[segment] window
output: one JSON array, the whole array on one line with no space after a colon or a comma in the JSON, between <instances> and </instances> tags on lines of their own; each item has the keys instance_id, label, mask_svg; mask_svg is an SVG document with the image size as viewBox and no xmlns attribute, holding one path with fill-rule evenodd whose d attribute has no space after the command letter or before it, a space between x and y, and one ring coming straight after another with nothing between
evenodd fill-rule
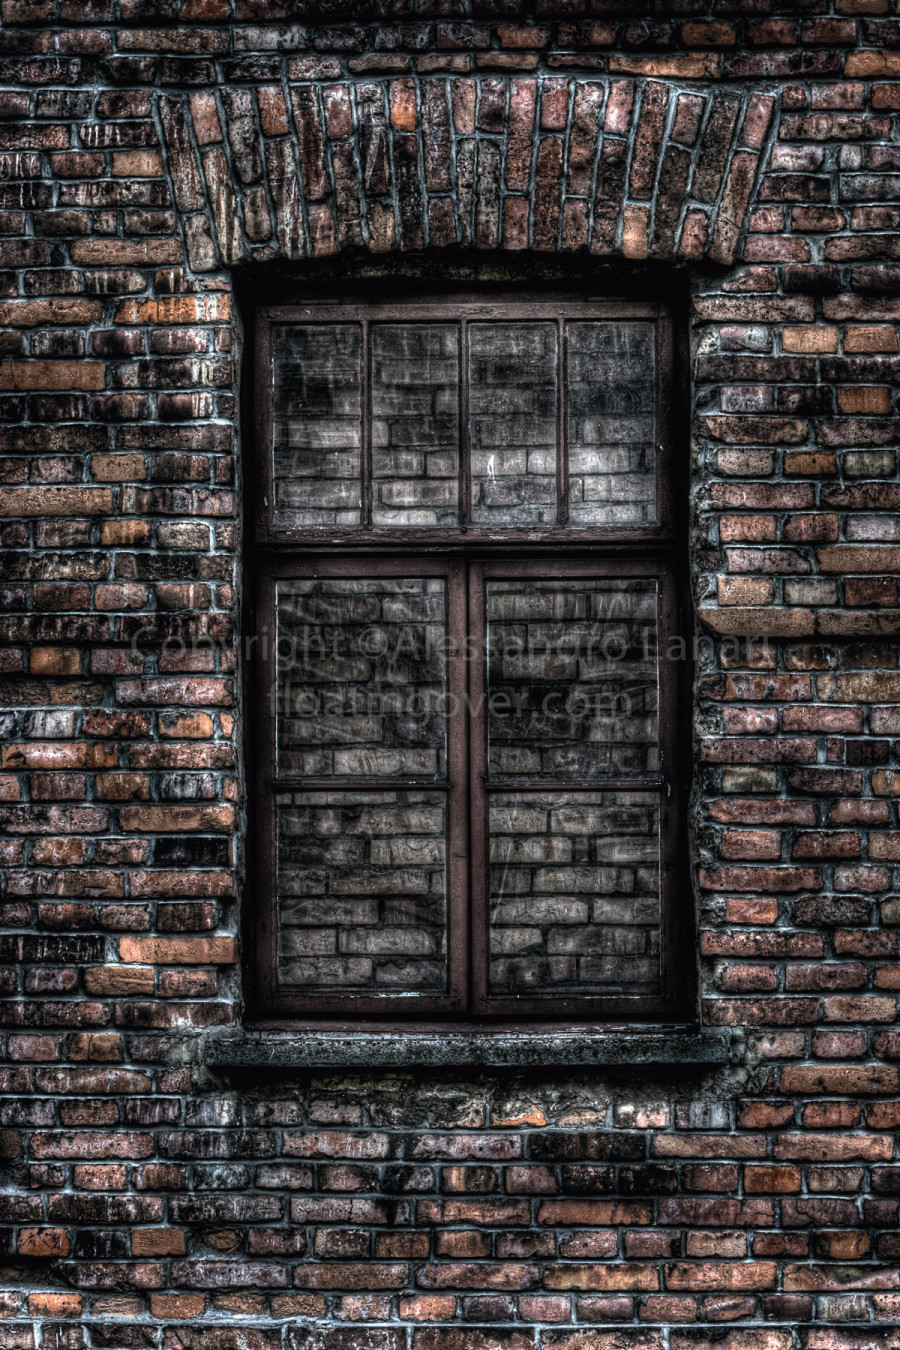
<instances>
[{"instance_id":1,"label":"window","mask_svg":"<svg viewBox=\"0 0 900 1350\"><path fill-rule=\"evenodd\" d=\"M248 905L256 1015L264 1022L336 1021L343 1025L645 1020L676 1017L690 998L689 907L683 866L684 744L681 558L676 533L686 511L672 493L672 324L661 303L452 296L268 308L259 313L255 340L257 480L248 573L253 767Z\"/></svg>"}]
</instances>

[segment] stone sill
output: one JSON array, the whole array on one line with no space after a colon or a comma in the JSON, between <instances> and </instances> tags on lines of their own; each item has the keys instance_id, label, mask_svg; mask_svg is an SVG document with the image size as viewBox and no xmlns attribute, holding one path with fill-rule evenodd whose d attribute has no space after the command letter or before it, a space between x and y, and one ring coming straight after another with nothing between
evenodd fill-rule
<instances>
[{"instance_id":1,"label":"stone sill","mask_svg":"<svg viewBox=\"0 0 900 1350\"><path fill-rule=\"evenodd\" d=\"M732 1063L738 1048L727 1031L671 1029L623 1030L511 1030L507 1028L488 1031L399 1031L395 1029L376 1032L320 1030L289 1031L248 1031L238 1036L210 1034L205 1041L205 1063L218 1068L350 1069L489 1068L562 1068L654 1066L712 1066Z\"/></svg>"}]
</instances>

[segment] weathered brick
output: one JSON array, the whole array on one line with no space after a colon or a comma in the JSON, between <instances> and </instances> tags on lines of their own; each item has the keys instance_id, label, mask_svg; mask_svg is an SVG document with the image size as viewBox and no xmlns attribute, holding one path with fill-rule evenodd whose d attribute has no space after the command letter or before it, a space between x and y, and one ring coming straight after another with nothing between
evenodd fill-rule
<instances>
[{"instance_id":1,"label":"weathered brick","mask_svg":"<svg viewBox=\"0 0 900 1350\"><path fill-rule=\"evenodd\" d=\"M93 1L5 0L0 119L0 427L4 496L2 845L5 1065L0 1145L11 1161L3 1211L21 1268L5 1300L10 1344L66 1340L218 1347L425 1350L619 1347L775 1350L894 1344L897 1180L890 1146L897 1119L895 824L898 588L893 388L897 380L896 24L880 0L840 0L834 14L691 3L675 17L579 6L369 9L332 21L282 0ZM680 475L677 516L704 624L696 655L701 748L694 771L696 869L704 898L699 953L705 1026L727 1029L757 1078L734 1107L704 1080L629 1070L627 1084L553 1066L524 1082L417 1069L215 1081L203 1067L200 1034L243 1017L234 965L239 914L260 899L240 871L247 785L234 771L247 713L236 695L232 620L242 488L234 489L235 351L249 352L254 307L306 286L305 256L340 254L322 287L354 299L359 267L374 298L390 280L440 291L444 248L467 287L531 285L533 249L551 282L556 252L592 252L628 287L630 263L654 258L653 300L674 260L690 275L697 352L677 375L696 407L674 406L673 445L696 412L697 461ZM514 388L505 368L494 382L498 417ZM602 294L603 274L579 267L577 287ZM372 924L345 929L370 958ZM360 837L341 826L327 842L352 851ZM252 481L252 436L243 449L241 481Z\"/></svg>"}]
</instances>

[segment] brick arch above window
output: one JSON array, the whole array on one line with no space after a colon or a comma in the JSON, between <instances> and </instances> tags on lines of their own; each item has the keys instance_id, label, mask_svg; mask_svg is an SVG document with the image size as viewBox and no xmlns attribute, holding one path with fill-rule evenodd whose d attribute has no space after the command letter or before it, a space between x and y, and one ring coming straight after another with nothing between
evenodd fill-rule
<instances>
[{"instance_id":1,"label":"brick arch above window","mask_svg":"<svg viewBox=\"0 0 900 1350\"><path fill-rule=\"evenodd\" d=\"M774 96L737 89L684 87L665 80L484 76L247 85L156 96L172 193L182 218L188 262L198 272L254 261L328 256L349 248L382 253L448 247L588 253L607 258L710 261L728 266L737 258L775 110Z\"/></svg>"}]
</instances>

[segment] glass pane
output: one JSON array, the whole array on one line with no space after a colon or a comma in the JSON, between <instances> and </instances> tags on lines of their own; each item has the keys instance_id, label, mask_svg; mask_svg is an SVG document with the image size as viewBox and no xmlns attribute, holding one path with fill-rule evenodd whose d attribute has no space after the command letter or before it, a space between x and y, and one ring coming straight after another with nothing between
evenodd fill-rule
<instances>
[{"instance_id":1,"label":"glass pane","mask_svg":"<svg viewBox=\"0 0 900 1350\"><path fill-rule=\"evenodd\" d=\"M447 983L446 942L445 797L437 791L359 791L279 793L276 799L278 844L278 978L281 985L299 986L302 993L359 994L440 993Z\"/></svg>"},{"instance_id":2,"label":"glass pane","mask_svg":"<svg viewBox=\"0 0 900 1350\"><path fill-rule=\"evenodd\" d=\"M471 442L472 522L487 528L536 525L552 526L556 520L557 334L555 323L479 323L469 326L469 403Z\"/></svg>"},{"instance_id":3,"label":"glass pane","mask_svg":"<svg viewBox=\"0 0 900 1350\"><path fill-rule=\"evenodd\" d=\"M573 526L621 526L651 523L657 519L655 402L656 398L656 363L653 325L646 323L574 322L567 324L567 424L569 475L569 519Z\"/></svg>"},{"instance_id":4,"label":"glass pane","mask_svg":"<svg viewBox=\"0 0 900 1350\"><path fill-rule=\"evenodd\" d=\"M443 777L446 771L446 608L445 579L439 578L315 578L280 581L277 586L277 756L279 773L312 776Z\"/></svg>"},{"instance_id":5,"label":"glass pane","mask_svg":"<svg viewBox=\"0 0 900 1350\"><path fill-rule=\"evenodd\" d=\"M486 585L488 770L492 778L590 779L596 777L645 777L658 772L657 669L657 582L652 579L604 579L487 581Z\"/></svg>"},{"instance_id":6,"label":"glass pane","mask_svg":"<svg viewBox=\"0 0 900 1350\"><path fill-rule=\"evenodd\" d=\"M454 526L458 525L459 424L459 331L457 325L391 324L371 327L373 496L373 524L383 526Z\"/></svg>"},{"instance_id":7,"label":"glass pane","mask_svg":"<svg viewBox=\"0 0 900 1350\"><path fill-rule=\"evenodd\" d=\"M659 799L654 793L556 793L494 794L489 798L490 866L490 989L494 995L594 996L614 993L647 994L659 989Z\"/></svg>"},{"instance_id":8,"label":"glass pane","mask_svg":"<svg viewBox=\"0 0 900 1350\"><path fill-rule=\"evenodd\" d=\"M274 372L273 413L274 443L274 521L277 527L298 529L316 526L358 526L361 519L361 327L350 324L317 324L274 328L272 335Z\"/></svg>"}]
</instances>

